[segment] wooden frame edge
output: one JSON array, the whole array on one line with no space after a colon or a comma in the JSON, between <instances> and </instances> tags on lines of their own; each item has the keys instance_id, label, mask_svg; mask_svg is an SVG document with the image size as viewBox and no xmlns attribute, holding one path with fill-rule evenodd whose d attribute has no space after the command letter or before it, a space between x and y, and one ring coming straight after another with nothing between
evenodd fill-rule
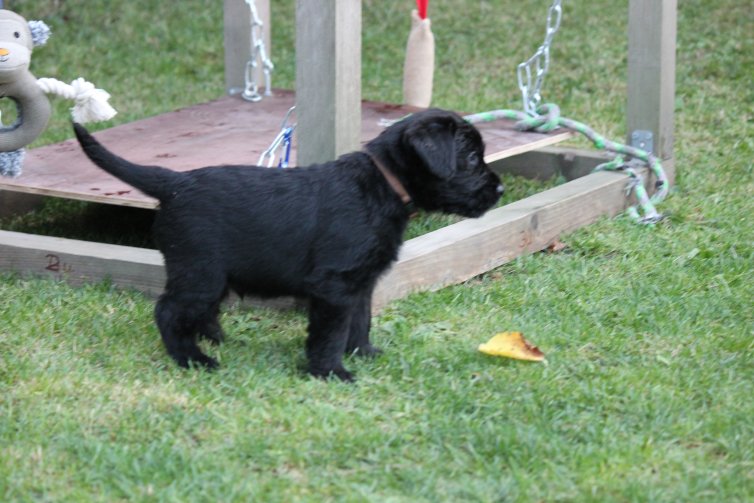
<instances>
[{"instance_id":1,"label":"wooden frame edge","mask_svg":"<svg viewBox=\"0 0 754 503\"><path fill-rule=\"evenodd\" d=\"M632 202L625 194L629 179L625 174L610 172L595 172L567 183L493 210L479 219L468 219L408 241L404 244L398 260L378 284L373 300L374 310L378 310L393 300L418 291L435 290L453 284L457 284L490 270L525 254L543 250L563 234L592 223L603 216L614 216L627 208ZM649 187L653 182L644 168L645 184Z\"/></svg>"}]
</instances>

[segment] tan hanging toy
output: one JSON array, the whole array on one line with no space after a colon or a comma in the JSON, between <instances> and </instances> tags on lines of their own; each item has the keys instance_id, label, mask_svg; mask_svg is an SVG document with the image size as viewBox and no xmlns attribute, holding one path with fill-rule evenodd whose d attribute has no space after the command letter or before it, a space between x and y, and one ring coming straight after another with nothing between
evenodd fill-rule
<instances>
[{"instance_id":1,"label":"tan hanging toy","mask_svg":"<svg viewBox=\"0 0 754 503\"><path fill-rule=\"evenodd\" d=\"M431 23L427 16L428 0L417 0L417 9L411 11L411 29L408 39L404 66L403 99L405 104L423 108L429 107L432 97L434 66L434 55L435 47L434 36L431 30Z\"/></svg>"},{"instance_id":2,"label":"tan hanging toy","mask_svg":"<svg viewBox=\"0 0 754 503\"><path fill-rule=\"evenodd\" d=\"M0 9L0 97L7 97L14 101L17 107L17 119L13 124L7 125L0 124L0 175L11 177L20 175L25 151L24 147L36 139L46 128L52 110L45 93L56 94L76 102L71 110L73 120L77 122L86 122L108 120L117 113L108 102L110 95L81 78L74 80L70 85L52 78L36 79L29 70L32 48L45 44L50 35L50 28L42 21L27 21L21 16L11 11Z\"/></svg>"}]
</instances>

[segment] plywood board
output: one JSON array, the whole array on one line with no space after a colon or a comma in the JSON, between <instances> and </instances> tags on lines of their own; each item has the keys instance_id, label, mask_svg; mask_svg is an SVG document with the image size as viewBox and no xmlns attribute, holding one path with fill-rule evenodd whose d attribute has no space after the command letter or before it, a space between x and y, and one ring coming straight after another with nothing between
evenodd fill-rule
<instances>
[{"instance_id":1,"label":"plywood board","mask_svg":"<svg viewBox=\"0 0 754 503\"><path fill-rule=\"evenodd\" d=\"M108 148L134 162L185 171L209 165L228 164L254 164L278 133L285 113L295 102L294 93L277 89L273 97L268 97L257 103L249 103L238 97L226 97L100 131L95 134ZM16 179L0 178L0 190L36 194L143 208L156 208L156 201L98 169L84 156L75 140L68 140L60 143L30 150L25 161L23 174ZM477 125L486 140L488 160L497 159L561 141L570 137L570 133L562 131L547 134L518 132L513 127L513 122L499 121ZM404 116L412 110L403 106L372 102L362 102L362 144L382 132L381 119L394 120ZM292 156L295 161L295 147Z\"/></svg>"}]
</instances>

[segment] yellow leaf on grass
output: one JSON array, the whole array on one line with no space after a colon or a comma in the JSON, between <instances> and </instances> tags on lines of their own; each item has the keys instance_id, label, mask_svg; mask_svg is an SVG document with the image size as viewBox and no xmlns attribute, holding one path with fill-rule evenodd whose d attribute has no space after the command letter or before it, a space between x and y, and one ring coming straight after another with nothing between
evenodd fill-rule
<instances>
[{"instance_id":1,"label":"yellow leaf on grass","mask_svg":"<svg viewBox=\"0 0 754 503\"><path fill-rule=\"evenodd\" d=\"M499 356L522 360L533 361L543 361L545 357L543 353L535 346L531 345L523 336L522 332L503 332L496 335L485 344L481 344L478 349L482 352L494 356Z\"/></svg>"}]
</instances>

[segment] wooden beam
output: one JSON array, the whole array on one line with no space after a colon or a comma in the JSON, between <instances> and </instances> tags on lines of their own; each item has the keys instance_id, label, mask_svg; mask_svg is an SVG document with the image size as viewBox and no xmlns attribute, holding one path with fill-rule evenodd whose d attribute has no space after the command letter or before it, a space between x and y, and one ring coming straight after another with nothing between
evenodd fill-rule
<instances>
[{"instance_id":1,"label":"wooden beam","mask_svg":"<svg viewBox=\"0 0 754 503\"><path fill-rule=\"evenodd\" d=\"M393 300L418 291L435 290L470 279L525 254L542 250L562 235L593 222L603 216L612 216L624 210L630 202L625 196L628 179L627 175L611 172L597 172L491 211L479 219L468 219L406 242L401 250L398 261L379 283L373 299L375 311Z\"/></svg>"},{"instance_id":2,"label":"wooden beam","mask_svg":"<svg viewBox=\"0 0 754 503\"><path fill-rule=\"evenodd\" d=\"M245 68L251 54L251 20L249 7L244 0L224 0L224 28L225 86L227 94L236 94L244 90L245 84ZM271 60L271 41L270 4L269 0L255 0L258 15L263 24L263 38L267 55ZM262 66L260 64L255 71L254 77L261 91L265 84Z\"/></svg>"},{"instance_id":3,"label":"wooden beam","mask_svg":"<svg viewBox=\"0 0 754 503\"><path fill-rule=\"evenodd\" d=\"M296 17L296 104L298 156L298 165L305 165L333 160L340 155L360 148L361 122L361 0L297 0Z\"/></svg>"},{"instance_id":4,"label":"wooden beam","mask_svg":"<svg viewBox=\"0 0 754 503\"><path fill-rule=\"evenodd\" d=\"M639 130L647 130L652 132L654 145L653 152L663 159L673 158L673 134L674 122L677 10L677 0L630 0L628 16L628 88L627 111L628 142L630 145L632 132Z\"/></svg>"},{"instance_id":5,"label":"wooden beam","mask_svg":"<svg viewBox=\"0 0 754 503\"><path fill-rule=\"evenodd\" d=\"M131 247L20 233L0 230L0 270L53 278L67 281L75 285L108 279L118 286L136 289L151 295L156 295L162 291L165 281L164 262L162 256L158 251Z\"/></svg>"}]
</instances>

